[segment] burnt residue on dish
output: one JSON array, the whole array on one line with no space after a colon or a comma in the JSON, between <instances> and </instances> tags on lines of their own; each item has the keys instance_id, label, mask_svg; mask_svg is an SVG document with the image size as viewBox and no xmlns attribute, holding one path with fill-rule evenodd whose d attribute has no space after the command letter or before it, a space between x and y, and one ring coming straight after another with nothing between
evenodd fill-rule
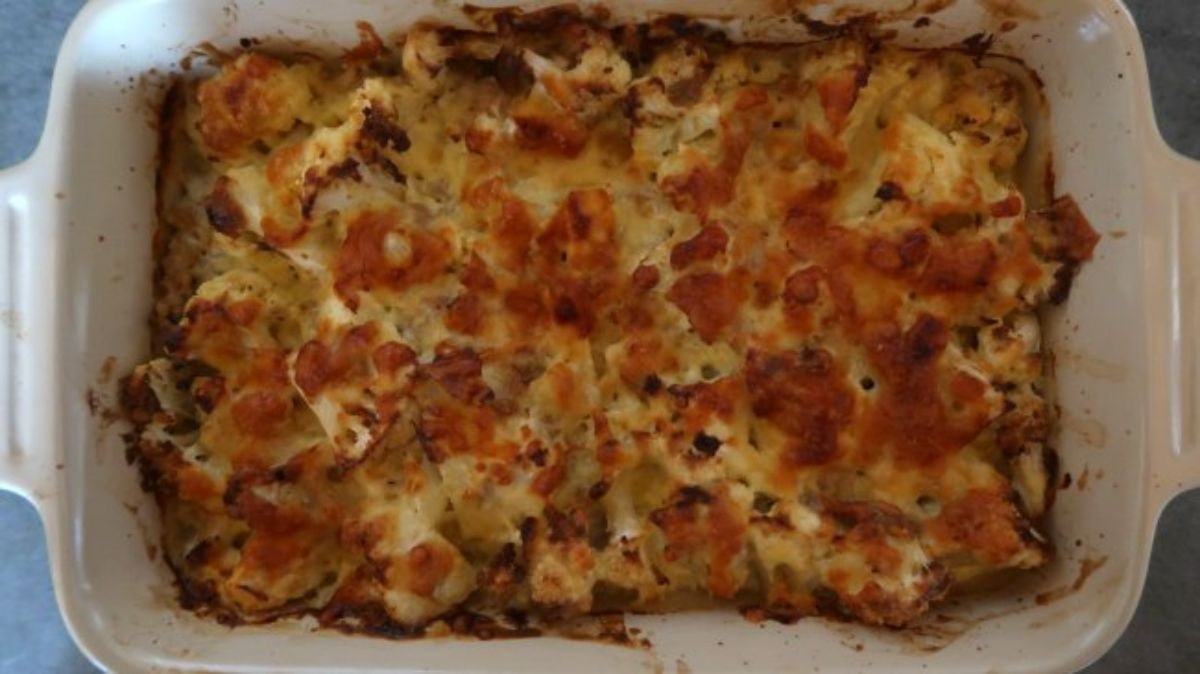
<instances>
[{"instance_id":1,"label":"burnt residue on dish","mask_svg":"<svg viewBox=\"0 0 1200 674\"><path fill-rule=\"evenodd\" d=\"M1008 22L1020 20L1036 20L1040 16L1037 10L1025 0L981 0L981 4L988 10L991 15L1001 20Z\"/></svg>"},{"instance_id":2,"label":"burnt residue on dish","mask_svg":"<svg viewBox=\"0 0 1200 674\"><path fill-rule=\"evenodd\" d=\"M986 55L991 52L996 39L995 35L991 33L980 32L970 35L961 42L961 46L962 50L976 58L978 63Z\"/></svg>"},{"instance_id":3,"label":"burnt residue on dish","mask_svg":"<svg viewBox=\"0 0 1200 674\"><path fill-rule=\"evenodd\" d=\"M804 26L814 38L825 39L855 35L873 34L882 20L877 14L867 14L856 16L847 20L834 23L828 23L822 20L814 19L803 13L797 12L791 17L794 22Z\"/></svg>"},{"instance_id":4,"label":"burnt residue on dish","mask_svg":"<svg viewBox=\"0 0 1200 674\"><path fill-rule=\"evenodd\" d=\"M865 21L873 23L907 21L927 19L954 6L958 0L913 0L905 6L891 9L879 7L879 3L846 3L830 7L830 3L819 0L765 0L765 13L789 17L794 21L807 25L812 22L818 31L836 31L841 26Z\"/></svg>"},{"instance_id":5,"label":"burnt residue on dish","mask_svg":"<svg viewBox=\"0 0 1200 674\"><path fill-rule=\"evenodd\" d=\"M1069 585L1038 593L1035 597L1036 605L1043 606L1059 601L1080 591L1091 577L1095 573L1105 565L1108 559L1107 555L1094 558L1086 558L1080 561L1080 566L1076 577Z\"/></svg>"}]
</instances>

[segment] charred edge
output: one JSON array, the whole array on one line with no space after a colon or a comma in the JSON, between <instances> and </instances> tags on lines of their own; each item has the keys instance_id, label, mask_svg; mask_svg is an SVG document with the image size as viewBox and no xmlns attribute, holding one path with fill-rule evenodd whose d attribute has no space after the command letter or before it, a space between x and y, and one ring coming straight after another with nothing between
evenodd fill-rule
<instances>
[{"instance_id":1,"label":"charred edge","mask_svg":"<svg viewBox=\"0 0 1200 674\"><path fill-rule=\"evenodd\" d=\"M607 493L611 485L606 480L600 480L595 483L589 488L587 493L589 498L593 500L598 500L604 497Z\"/></svg>"},{"instance_id":2,"label":"charred edge","mask_svg":"<svg viewBox=\"0 0 1200 674\"><path fill-rule=\"evenodd\" d=\"M396 640L417 637L424 634L424 629L410 627L396 621L388 614L385 606L380 602L351 602L333 600L322 611L313 613L322 627L332 628L347 634L362 634Z\"/></svg>"},{"instance_id":3,"label":"charred edge","mask_svg":"<svg viewBox=\"0 0 1200 674\"><path fill-rule=\"evenodd\" d=\"M545 467L549 455L548 450L544 447L538 444L529 454L529 458L532 463L539 468Z\"/></svg>"},{"instance_id":4,"label":"charred edge","mask_svg":"<svg viewBox=\"0 0 1200 674\"><path fill-rule=\"evenodd\" d=\"M167 216L166 193L168 169L178 151L173 141L177 136L173 131L182 118L186 95L182 77L176 76L165 92L158 121L158 140L154 164L155 176L155 226L151 245L155 262L152 278L153 291L156 298L166 296L166 269L163 261L167 259L166 253L174 233ZM156 352L162 348L160 333L170 324L169 317L160 315L156 302L150 310L148 317L151 339L151 351Z\"/></svg>"},{"instance_id":5,"label":"charred edge","mask_svg":"<svg viewBox=\"0 0 1200 674\"><path fill-rule=\"evenodd\" d=\"M357 181L361 181L361 176L358 170L359 163L354 158L348 158L342 162L331 167L327 175L332 179L349 178Z\"/></svg>"},{"instance_id":6,"label":"charred edge","mask_svg":"<svg viewBox=\"0 0 1200 674\"><path fill-rule=\"evenodd\" d=\"M573 24L586 21L579 6L570 5L559 5L527 12L514 8L492 9L473 8L469 16L482 27L493 27L500 35L505 36L520 32L555 34Z\"/></svg>"},{"instance_id":7,"label":"charred edge","mask_svg":"<svg viewBox=\"0 0 1200 674\"><path fill-rule=\"evenodd\" d=\"M383 147L390 147L397 152L402 153L408 150L411 146L411 142L405 130L401 128L385 115L379 112L373 107L367 107L364 111L364 119L362 129L365 135Z\"/></svg>"},{"instance_id":8,"label":"charred edge","mask_svg":"<svg viewBox=\"0 0 1200 674\"><path fill-rule=\"evenodd\" d=\"M702 37L707 34L708 30L700 23L693 18L676 14L661 18L657 21L658 25L666 30L670 36L677 37Z\"/></svg>"},{"instance_id":9,"label":"charred edge","mask_svg":"<svg viewBox=\"0 0 1200 674\"><path fill-rule=\"evenodd\" d=\"M885 502L873 501L845 501L826 504L825 510L836 523L847 531L861 527L868 527L886 532L890 535L902 535L915 538L919 532L917 525L896 507Z\"/></svg>"},{"instance_id":10,"label":"charred edge","mask_svg":"<svg viewBox=\"0 0 1200 674\"><path fill-rule=\"evenodd\" d=\"M674 507L682 509L690 507L697 504L711 504L714 498L705 490L700 487L692 485L688 485L680 488L678 494L680 495L674 504Z\"/></svg>"},{"instance_id":11,"label":"charred edge","mask_svg":"<svg viewBox=\"0 0 1200 674\"><path fill-rule=\"evenodd\" d=\"M515 586L523 582L527 575L527 569L524 563L523 555L518 554L517 546L512 543L506 543L495 557L489 567L489 584L495 590L505 594L510 593Z\"/></svg>"},{"instance_id":12,"label":"charred edge","mask_svg":"<svg viewBox=\"0 0 1200 674\"><path fill-rule=\"evenodd\" d=\"M231 627L247 623L234 612L222 606L213 581L209 580L200 581L188 577L170 557L164 553L163 558L173 577L177 600L181 608L202 617L209 617L224 625ZM164 531L160 543L164 551L169 549L166 545L166 532Z\"/></svg>"},{"instance_id":13,"label":"charred edge","mask_svg":"<svg viewBox=\"0 0 1200 674\"><path fill-rule=\"evenodd\" d=\"M711 64L704 63L696 74L690 77L676 81L667 87L665 92L670 102L678 106L690 106L699 101L705 85L710 78L714 68Z\"/></svg>"},{"instance_id":14,"label":"charred edge","mask_svg":"<svg viewBox=\"0 0 1200 674\"><path fill-rule=\"evenodd\" d=\"M1055 194L1057 179L1052 155L1046 162L1044 173L1042 177L1042 187L1044 196L1048 201L1052 201ZM1045 86L1038 76L1035 80L1037 85L1039 95L1044 97Z\"/></svg>"},{"instance_id":15,"label":"charred edge","mask_svg":"<svg viewBox=\"0 0 1200 674\"><path fill-rule=\"evenodd\" d=\"M562 513L552 506L548 506L545 511L545 517L548 527L548 540L553 543L560 543L581 538L586 534L586 530L568 514Z\"/></svg>"},{"instance_id":16,"label":"charred edge","mask_svg":"<svg viewBox=\"0 0 1200 674\"><path fill-rule=\"evenodd\" d=\"M136 433L131 433L124 437L129 443L126 449L125 457L128 464L136 464L138 470L139 486L143 492L153 495L161 510L163 505L169 497L174 487L167 482L155 464L152 455L162 452L151 441L137 438Z\"/></svg>"},{"instance_id":17,"label":"charred edge","mask_svg":"<svg viewBox=\"0 0 1200 674\"><path fill-rule=\"evenodd\" d=\"M235 237L245 230L247 225L247 220L244 212L240 205L230 192L232 182L227 176L221 176L216 182L204 202L204 209L211 226L220 233L231 237Z\"/></svg>"},{"instance_id":18,"label":"charred edge","mask_svg":"<svg viewBox=\"0 0 1200 674\"><path fill-rule=\"evenodd\" d=\"M1052 447L1044 446L1042 453L1044 469L1048 478L1045 495L1044 494L1045 506L1039 520L1044 520L1056 501L1060 480L1061 462L1057 451ZM1070 474L1066 473L1063 477L1062 489L1070 487Z\"/></svg>"},{"instance_id":19,"label":"charred edge","mask_svg":"<svg viewBox=\"0 0 1200 674\"><path fill-rule=\"evenodd\" d=\"M534 75L528 64L516 50L506 45L500 49L493 61L494 71L494 76L503 91L511 95L518 95L530 89L534 82Z\"/></svg>"},{"instance_id":20,"label":"charred edge","mask_svg":"<svg viewBox=\"0 0 1200 674\"><path fill-rule=\"evenodd\" d=\"M812 590L812 596L817 614L843 622L849 622L853 620L853 614L843 603L839 594L833 588L823 585L819 585Z\"/></svg>"},{"instance_id":21,"label":"charred edge","mask_svg":"<svg viewBox=\"0 0 1200 674\"><path fill-rule=\"evenodd\" d=\"M928 577L933 580L916 601L923 606L928 606L944 597L949 590L953 582L952 575L941 562L934 560L927 565Z\"/></svg>"},{"instance_id":22,"label":"charred edge","mask_svg":"<svg viewBox=\"0 0 1200 674\"><path fill-rule=\"evenodd\" d=\"M878 15L871 13L853 17L843 22L832 24L812 18L802 12L796 12L791 17L793 22L804 26L812 36L823 39L830 39L844 37L863 37L870 36L879 22Z\"/></svg>"},{"instance_id":23,"label":"charred edge","mask_svg":"<svg viewBox=\"0 0 1200 674\"><path fill-rule=\"evenodd\" d=\"M784 515L754 515L750 517L750 523L770 529L774 529L779 531L790 532L795 530L794 526L788 518Z\"/></svg>"},{"instance_id":24,"label":"charred edge","mask_svg":"<svg viewBox=\"0 0 1200 674\"><path fill-rule=\"evenodd\" d=\"M145 377L135 374L131 374L121 379L119 385L119 403L124 416L138 428L143 427L151 421L155 413L161 410L160 402Z\"/></svg>"},{"instance_id":25,"label":"charred edge","mask_svg":"<svg viewBox=\"0 0 1200 674\"><path fill-rule=\"evenodd\" d=\"M237 516L237 504L241 493L248 479L246 472L238 472L231 476L227 483L226 488L222 496L222 501L231 515Z\"/></svg>"},{"instance_id":26,"label":"charred edge","mask_svg":"<svg viewBox=\"0 0 1200 674\"><path fill-rule=\"evenodd\" d=\"M355 25L359 35L359 43L344 53L343 60L349 63L372 61L387 53L387 48L372 24L366 21L358 21Z\"/></svg>"},{"instance_id":27,"label":"charred edge","mask_svg":"<svg viewBox=\"0 0 1200 674\"><path fill-rule=\"evenodd\" d=\"M668 44L682 41L702 49L706 46L722 46L730 40L725 32L715 27L707 25L695 17L672 14L659 17L649 22L633 24L628 23L612 27L609 31L610 36L624 58L628 60L632 66L638 67L653 60L655 53Z\"/></svg>"},{"instance_id":28,"label":"charred edge","mask_svg":"<svg viewBox=\"0 0 1200 674\"><path fill-rule=\"evenodd\" d=\"M1056 553L1054 542L1047 537L1041 536L1032 523L1022 515L1017 520L1014 529L1024 545L1041 551L1048 560L1054 557ZM1011 500L1015 508L1017 499L1015 495ZM1022 512L1018 507L1018 513Z\"/></svg>"},{"instance_id":29,"label":"charred edge","mask_svg":"<svg viewBox=\"0 0 1200 674\"><path fill-rule=\"evenodd\" d=\"M1080 265L1072 261L1069 261L1064 263L1055 271L1053 283L1048 292L1048 299L1054 305L1061 305L1068 299L1073 284L1073 280L1078 270Z\"/></svg>"},{"instance_id":30,"label":"charred edge","mask_svg":"<svg viewBox=\"0 0 1200 674\"><path fill-rule=\"evenodd\" d=\"M414 428L415 434L425 456L432 464L439 465L448 457L445 453L439 446L434 437L430 435L420 423L414 422Z\"/></svg>"},{"instance_id":31,"label":"charred edge","mask_svg":"<svg viewBox=\"0 0 1200 674\"><path fill-rule=\"evenodd\" d=\"M521 523L519 529L520 539L524 547L528 548L532 543L536 535L538 527L538 522L536 518L532 517L526 517Z\"/></svg>"},{"instance_id":32,"label":"charred edge","mask_svg":"<svg viewBox=\"0 0 1200 674\"><path fill-rule=\"evenodd\" d=\"M512 119L516 125L520 143L523 148L569 157L577 156L587 142L586 130L580 126L577 118L572 115L562 118L551 120L540 117L517 115Z\"/></svg>"},{"instance_id":33,"label":"charred edge","mask_svg":"<svg viewBox=\"0 0 1200 674\"><path fill-rule=\"evenodd\" d=\"M202 382L197 382L192 393L196 403L197 408L206 414L211 414L226 392L225 381L223 377L217 376L208 378Z\"/></svg>"},{"instance_id":34,"label":"charred edge","mask_svg":"<svg viewBox=\"0 0 1200 674\"><path fill-rule=\"evenodd\" d=\"M394 162L384 157L374 157L373 164L377 166L396 183L403 185L407 185L407 178L399 169Z\"/></svg>"},{"instance_id":35,"label":"charred edge","mask_svg":"<svg viewBox=\"0 0 1200 674\"><path fill-rule=\"evenodd\" d=\"M661 391L663 387L663 383L660 377L655 374L649 374L644 380L642 386L642 391L648 395L654 395Z\"/></svg>"},{"instance_id":36,"label":"charred edge","mask_svg":"<svg viewBox=\"0 0 1200 674\"><path fill-rule=\"evenodd\" d=\"M206 564L210 559L216 550L213 538L207 538L202 540L184 554L183 560L186 565L194 567Z\"/></svg>"},{"instance_id":37,"label":"charred edge","mask_svg":"<svg viewBox=\"0 0 1200 674\"><path fill-rule=\"evenodd\" d=\"M801 619L811 616L811 612L791 607L765 607L747 606L738 608L739 613L747 620L753 623L768 621L776 622L781 624L790 625L797 623Z\"/></svg>"},{"instance_id":38,"label":"charred edge","mask_svg":"<svg viewBox=\"0 0 1200 674\"><path fill-rule=\"evenodd\" d=\"M983 57L990 52L996 38L994 34L984 32L980 32L967 37L961 43L961 47L964 52L973 57L977 66L979 65Z\"/></svg>"},{"instance_id":39,"label":"charred edge","mask_svg":"<svg viewBox=\"0 0 1200 674\"><path fill-rule=\"evenodd\" d=\"M526 628L530 623L530 618L525 612L519 609L512 608L504 610L503 614L505 619L512 625L517 628Z\"/></svg>"},{"instance_id":40,"label":"charred edge","mask_svg":"<svg viewBox=\"0 0 1200 674\"><path fill-rule=\"evenodd\" d=\"M706 457L713 457L719 450L722 445L721 440L715 437L699 431L694 437L692 442L692 446L697 452Z\"/></svg>"},{"instance_id":41,"label":"charred edge","mask_svg":"<svg viewBox=\"0 0 1200 674\"><path fill-rule=\"evenodd\" d=\"M570 297L564 295L559 297L555 303L553 312L556 322L561 323L573 323L580 319L580 313L574 302Z\"/></svg>"},{"instance_id":42,"label":"charred edge","mask_svg":"<svg viewBox=\"0 0 1200 674\"><path fill-rule=\"evenodd\" d=\"M360 183L362 178L359 168L359 162L353 158L348 158L343 161L330 167L324 174L314 174L306 172L304 178L304 193L301 205L301 215L306 220L310 218L320 191L339 179L350 179Z\"/></svg>"},{"instance_id":43,"label":"charred edge","mask_svg":"<svg viewBox=\"0 0 1200 674\"><path fill-rule=\"evenodd\" d=\"M510 626L503 624L491 617L477 613L466 611L447 615L443 620L456 635L469 636L483 640L489 640L501 638L524 638L540 636L542 631L527 626L517 625Z\"/></svg>"},{"instance_id":44,"label":"charred edge","mask_svg":"<svg viewBox=\"0 0 1200 674\"><path fill-rule=\"evenodd\" d=\"M875 193L875 198L884 202L906 199L905 193L902 187L895 183L890 181L885 181L879 187Z\"/></svg>"},{"instance_id":45,"label":"charred edge","mask_svg":"<svg viewBox=\"0 0 1200 674\"><path fill-rule=\"evenodd\" d=\"M163 352L169 355L175 355L180 354L186 343L187 337L187 330L181 326L173 322L163 327L159 332L158 336L161 348Z\"/></svg>"}]
</instances>

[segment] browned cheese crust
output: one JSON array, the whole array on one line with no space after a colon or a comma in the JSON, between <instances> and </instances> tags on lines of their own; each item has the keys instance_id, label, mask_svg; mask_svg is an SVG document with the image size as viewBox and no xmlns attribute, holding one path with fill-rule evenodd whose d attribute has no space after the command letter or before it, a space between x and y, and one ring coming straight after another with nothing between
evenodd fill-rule
<instances>
[{"instance_id":1,"label":"browned cheese crust","mask_svg":"<svg viewBox=\"0 0 1200 674\"><path fill-rule=\"evenodd\" d=\"M708 596L781 616L827 614L898 627L918 617L954 584L1047 562L1051 545L1039 528L1054 478L1039 307L1061 299L1098 238L1069 196L1031 212L1012 175L1028 138L1015 79L954 51L907 51L852 37L801 45L741 45L685 22L608 26L568 13L496 17L491 31L415 27L400 43L373 42L334 62L243 53L208 75L180 82L168 105L160 183L155 359L135 369L123 385L132 454L163 511L166 551L190 605L235 622L306 612L344 628L407 632L459 611L558 619L606 608L661 610L679 596Z\"/></svg>"}]
</instances>

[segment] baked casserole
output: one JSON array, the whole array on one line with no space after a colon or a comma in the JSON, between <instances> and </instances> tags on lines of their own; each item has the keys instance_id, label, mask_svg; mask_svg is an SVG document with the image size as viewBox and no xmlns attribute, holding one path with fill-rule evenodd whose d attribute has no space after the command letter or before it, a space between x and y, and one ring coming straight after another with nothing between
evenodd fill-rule
<instances>
[{"instance_id":1,"label":"baked casserole","mask_svg":"<svg viewBox=\"0 0 1200 674\"><path fill-rule=\"evenodd\" d=\"M304 613L342 629L407 634L464 613L522 625L614 610L662 610L699 596L780 618L822 614L891 626L908 625L949 591L1045 564L1053 551L1041 524L1054 492L1053 413L1038 311L1063 299L1098 238L1069 196L1035 208L1017 186L1016 168L1028 141L1020 81L972 54L953 50L906 50L857 34L806 44L740 44L700 24L674 19L612 26L576 11L481 14L479 30L421 26L392 43L364 28L364 43L335 61L255 50L228 56L215 73L179 80L164 108L159 189L154 357L122 384L131 453L162 510L165 552L187 605L229 622L255 622Z\"/></svg>"}]
</instances>

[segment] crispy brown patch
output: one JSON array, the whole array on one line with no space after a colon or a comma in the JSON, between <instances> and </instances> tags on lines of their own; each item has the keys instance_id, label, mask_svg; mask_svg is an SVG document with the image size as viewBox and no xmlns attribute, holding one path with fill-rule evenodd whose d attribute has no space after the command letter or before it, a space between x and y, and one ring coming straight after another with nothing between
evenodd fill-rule
<instances>
[{"instance_id":1,"label":"crispy brown patch","mask_svg":"<svg viewBox=\"0 0 1200 674\"><path fill-rule=\"evenodd\" d=\"M633 272L631 280L634 287L641 292L645 292L651 290L659 283L660 277L660 273L657 268L651 265L641 264Z\"/></svg>"},{"instance_id":2,"label":"crispy brown patch","mask_svg":"<svg viewBox=\"0 0 1200 674\"><path fill-rule=\"evenodd\" d=\"M983 561L991 564L1002 565L1026 546L1020 530L1027 525L1021 523L1021 516L1013 503L997 491L974 489L960 498L945 505L939 517L928 525L927 529L936 537L944 541L956 543L973 554L981 556Z\"/></svg>"},{"instance_id":3,"label":"crispy brown patch","mask_svg":"<svg viewBox=\"0 0 1200 674\"><path fill-rule=\"evenodd\" d=\"M403 226L396 213L369 211L361 214L350 222L347 235L338 252L333 269L335 290L349 308L354 309L358 306L358 293L386 287L399 292L413 285L431 281L445 271L451 256L450 244L438 234ZM403 238L408 253L399 259L389 256L387 245L388 236Z\"/></svg>"},{"instance_id":4,"label":"crispy brown patch","mask_svg":"<svg viewBox=\"0 0 1200 674\"><path fill-rule=\"evenodd\" d=\"M535 269L537 285L548 292L548 304L551 315L557 323L573 326L581 334L590 334L600 316L620 286L615 246L617 226L611 196L606 189L595 188L571 192L535 239L536 245Z\"/></svg>"},{"instance_id":5,"label":"crispy brown patch","mask_svg":"<svg viewBox=\"0 0 1200 674\"><path fill-rule=\"evenodd\" d=\"M371 377L372 345L378 330L374 324L364 324L350 329L332 346L318 340L310 340L299 349L294 366L294 376L298 387L310 398L317 395L327 386L353 380L365 379Z\"/></svg>"},{"instance_id":6,"label":"crispy brown patch","mask_svg":"<svg viewBox=\"0 0 1200 674\"><path fill-rule=\"evenodd\" d=\"M387 51L383 41L380 37L371 23L364 21L356 21L355 26L359 35L359 42L344 53L343 59L350 63L367 62L377 59Z\"/></svg>"},{"instance_id":7,"label":"crispy brown patch","mask_svg":"<svg viewBox=\"0 0 1200 674\"><path fill-rule=\"evenodd\" d=\"M710 260L725 252L729 242L729 238L724 228L719 225L706 225L695 236L676 245L671 249L670 260L671 267L676 270L682 270L697 262Z\"/></svg>"},{"instance_id":8,"label":"crispy brown patch","mask_svg":"<svg viewBox=\"0 0 1200 674\"><path fill-rule=\"evenodd\" d=\"M692 211L703 218L712 208L726 204L732 199L734 186L732 178L728 173L713 167L701 158L683 175L671 175L662 180L662 188L677 209Z\"/></svg>"},{"instance_id":9,"label":"crispy brown patch","mask_svg":"<svg viewBox=\"0 0 1200 674\"><path fill-rule=\"evenodd\" d=\"M841 131L849 114L857 100L859 92L869 79L869 69L854 67L840 71L825 78L817 84L819 98L827 121L835 133Z\"/></svg>"},{"instance_id":10,"label":"crispy brown patch","mask_svg":"<svg viewBox=\"0 0 1200 674\"><path fill-rule=\"evenodd\" d=\"M669 561L695 554L704 555L708 563L707 589L718 598L731 598L738 590L731 566L734 558L742 549L746 532L745 520L737 513L724 488L713 495L699 488L690 486L679 489L671 505L654 511L649 516L650 521L662 531L668 542L663 554Z\"/></svg>"},{"instance_id":11,"label":"crispy brown patch","mask_svg":"<svg viewBox=\"0 0 1200 674\"><path fill-rule=\"evenodd\" d=\"M197 91L200 112L199 131L207 146L220 156L235 156L255 140L284 131L294 124L295 119L288 105L293 92L276 79L286 69L282 63L265 55L254 52L244 54L222 68L216 76L203 82Z\"/></svg>"},{"instance_id":12,"label":"crispy brown patch","mask_svg":"<svg viewBox=\"0 0 1200 674\"><path fill-rule=\"evenodd\" d=\"M1078 264L1090 260L1100 237L1072 197L1068 195L1056 198L1048 208L1030 213L1029 217L1034 228L1048 228L1053 235L1057 245L1052 254L1058 259Z\"/></svg>"},{"instance_id":13,"label":"crispy brown patch","mask_svg":"<svg viewBox=\"0 0 1200 674\"><path fill-rule=\"evenodd\" d=\"M276 393L268 390L255 390L241 395L233 403L232 414L235 425L239 431L258 438L269 438L276 434L288 418L291 408L291 403Z\"/></svg>"},{"instance_id":14,"label":"crispy brown patch","mask_svg":"<svg viewBox=\"0 0 1200 674\"><path fill-rule=\"evenodd\" d=\"M827 351L816 349L805 349L801 351L772 354L751 351L746 361L746 386L750 393L754 414L770 421L788 434L790 441L783 460L795 468L825 464L832 460L839 452L838 433L850 422L854 401L840 369Z\"/></svg>"},{"instance_id":15,"label":"crispy brown patch","mask_svg":"<svg viewBox=\"0 0 1200 674\"><path fill-rule=\"evenodd\" d=\"M940 245L933 247L928 263L923 272L924 285L931 291L948 293L955 292L979 292L987 288L998 265L997 254L993 245L985 240L973 240L953 237Z\"/></svg>"},{"instance_id":16,"label":"crispy brown patch","mask_svg":"<svg viewBox=\"0 0 1200 674\"><path fill-rule=\"evenodd\" d=\"M492 391L482 379L482 362L477 353L468 349L458 349L440 349L433 362L419 366L421 373L435 381L453 397L467 403L480 404L492 398Z\"/></svg>"},{"instance_id":17,"label":"crispy brown patch","mask_svg":"<svg viewBox=\"0 0 1200 674\"><path fill-rule=\"evenodd\" d=\"M990 420L987 408L977 400L958 399L963 406L960 411L952 412L939 395L941 370L938 364L949 340L949 332L941 321L925 313L902 334L895 326L884 326L869 342L872 361L882 377L878 394L867 411L862 439L866 447L889 447L900 465L927 466L959 450L983 430Z\"/></svg>"},{"instance_id":18,"label":"crispy brown patch","mask_svg":"<svg viewBox=\"0 0 1200 674\"><path fill-rule=\"evenodd\" d=\"M567 111L552 109L548 103L540 103L527 99L527 103L513 107L512 118L517 127L517 135L518 145L524 149L564 157L573 157L579 154L587 143L589 136L589 128L573 114Z\"/></svg>"},{"instance_id":19,"label":"crispy brown patch","mask_svg":"<svg viewBox=\"0 0 1200 674\"><path fill-rule=\"evenodd\" d=\"M721 274L713 272L704 272L685 275L677 280L672 286L667 295L668 299L688 316L689 322L704 341L711 343L736 322L742 297L739 289L734 281Z\"/></svg>"},{"instance_id":20,"label":"crispy brown patch","mask_svg":"<svg viewBox=\"0 0 1200 674\"><path fill-rule=\"evenodd\" d=\"M805 149L811 157L820 163L837 170L843 169L848 161L848 157L840 141L814 129L810 128L805 131L804 139Z\"/></svg>"},{"instance_id":21,"label":"crispy brown patch","mask_svg":"<svg viewBox=\"0 0 1200 674\"><path fill-rule=\"evenodd\" d=\"M149 423L157 412L161 410L160 404L147 378L138 373L134 373L122 379L120 386L120 404L124 413L130 421L136 425L141 426Z\"/></svg>"}]
</instances>

